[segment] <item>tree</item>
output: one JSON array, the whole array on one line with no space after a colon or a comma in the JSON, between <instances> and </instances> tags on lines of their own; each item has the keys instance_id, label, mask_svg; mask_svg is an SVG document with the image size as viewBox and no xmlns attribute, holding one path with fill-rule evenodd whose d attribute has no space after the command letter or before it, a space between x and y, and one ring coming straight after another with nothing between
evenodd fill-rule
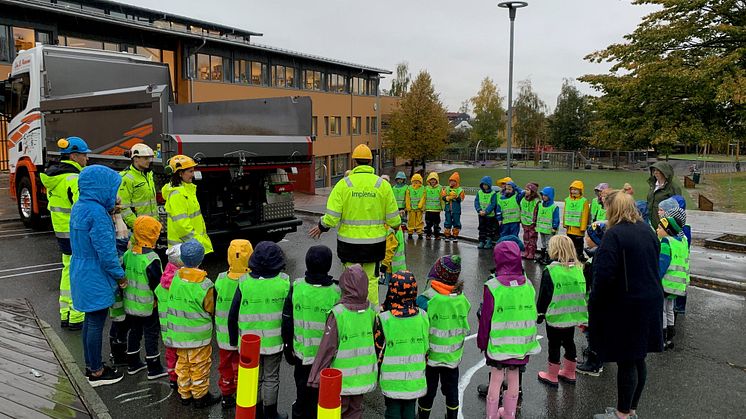
<instances>
[{"instance_id":1,"label":"tree","mask_svg":"<svg viewBox=\"0 0 746 419\"><path fill-rule=\"evenodd\" d=\"M441 156L445 146L445 142L449 132L449 126L445 110L435 90L429 72L421 71L413 82L410 90L401 97L398 108L394 110L390 116L389 126L384 135L385 146L392 150L395 155L412 161L411 175L413 175L415 164L421 162L423 171L426 167L426 160Z\"/></svg>"},{"instance_id":2,"label":"tree","mask_svg":"<svg viewBox=\"0 0 746 419\"><path fill-rule=\"evenodd\" d=\"M557 99L556 109L549 120L548 128L550 141L555 147L565 150L578 150L587 145L590 134L590 124L592 115L589 97L583 95L569 79L565 79L562 85L560 93Z\"/></svg>"},{"instance_id":3,"label":"tree","mask_svg":"<svg viewBox=\"0 0 746 419\"><path fill-rule=\"evenodd\" d=\"M470 101L468 100L464 100L461 104L459 108L459 112L468 114L470 110Z\"/></svg>"},{"instance_id":4,"label":"tree","mask_svg":"<svg viewBox=\"0 0 746 419\"><path fill-rule=\"evenodd\" d=\"M531 81L529 79L519 82L519 91L513 105L513 109L515 120L513 134L513 144L517 147L526 147L537 148L541 140L546 134L546 113L549 111L546 105L532 89Z\"/></svg>"},{"instance_id":5,"label":"tree","mask_svg":"<svg viewBox=\"0 0 746 419\"><path fill-rule=\"evenodd\" d=\"M402 62L397 64L396 73L396 77L392 80L392 84L389 93L392 96L396 96L400 97L404 96L407 92L410 84L411 76L408 69L408 62Z\"/></svg>"},{"instance_id":6,"label":"tree","mask_svg":"<svg viewBox=\"0 0 746 419\"><path fill-rule=\"evenodd\" d=\"M633 33L625 36L626 43L612 45L585 58L592 62L610 62L612 66L608 74L587 75L581 78L604 95L593 100L595 117L592 127L595 144L617 148L640 148L652 146L664 153L678 144L691 145L698 144L723 148L735 139L743 137L746 95L746 69L744 49L746 42L746 2L739 0L699 0L695 1L635 0L634 4L653 4L661 6L659 10L646 16Z\"/></svg>"},{"instance_id":7,"label":"tree","mask_svg":"<svg viewBox=\"0 0 746 419\"><path fill-rule=\"evenodd\" d=\"M480 89L477 94L471 100L475 117L472 122L471 139L474 144L482 140L486 146L498 146L502 141L498 137L499 134L505 127L503 99L500 95L497 87L489 77L485 77L481 83Z\"/></svg>"}]
</instances>

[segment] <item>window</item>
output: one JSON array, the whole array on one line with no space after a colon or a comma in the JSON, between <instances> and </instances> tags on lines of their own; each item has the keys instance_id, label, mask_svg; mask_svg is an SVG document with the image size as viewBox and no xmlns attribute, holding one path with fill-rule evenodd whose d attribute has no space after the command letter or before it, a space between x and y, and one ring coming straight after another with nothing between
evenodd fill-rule
<instances>
[{"instance_id":1,"label":"window","mask_svg":"<svg viewBox=\"0 0 746 419\"><path fill-rule=\"evenodd\" d=\"M33 29L27 28L13 27L12 30L16 53L22 50L27 50L33 48L35 43L35 34Z\"/></svg>"},{"instance_id":2,"label":"window","mask_svg":"<svg viewBox=\"0 0 746 419\"><path fill-rule=\"evenodd\" d=\"M13 118L26 108L29 96L30 88L30 78L29 73L24 73L14 77L11 81L10 86L9 98L5 100L5 112L8 116L10 120Z\"/></svg>"},{"instance_id":3,"label":"window","mask_svg":"<svg viewBox=\"0 0 746 419\"><path fill-rule=\"evenodd\" d=\"M120 47L119 44L115 43L111 43L105 42L103 44L103 49L109 51L113 51L118 52L120 51Z\"/></svg>"},{"instance_id":4,"label":"window","mask_svg":"<svg viewBox=\"0 0 746 419\"><path fill-rule=\"evenodd\" d=\"M326 172L325 168L326 164L326 157L315 157L314 161L315 165L315 181L324 181Z\"/></svg>"},{"instance_id":5,"label":"window","mask_svg":"<svg viewBox=\"0 0 746 419\"><path fill-rule=\"evenodd\" d=\"M346 81L345 76L338 74L329 74L328 81L328 85L327 89L331 92L342 93L346 92Z\"/></svg>"},{"instance_id":6,"label":"window","mask_svg":"<svg viewBox=\"0 0 746 419\"><path fill-rule=\"evenodd\" d=\"M371 117L371 133L376 134L378 133L378 117Z\"/></svg>"},{"instance_id":7,"label":"window","mask_svg":"<svg viewBox=\"0 0 746 419\"><path fill-rule=\"evenodd\" d=\"M10 46L9 31L9 27L4 25L0 25L0 61L10 61Z\"/></svg>"},{"instance_id":8,"label":"window","mask_svg":"<svg viewBox=\"0 0 746 419\"><path fill-rule=\"evenodd\" d=\"M365 132L366 134L370 134L370 117L366 117L366 128Z\"/></svg>"},{"instance_id":9,"label":"window","mask_svg":"<svg viewBox=\"0 0 746 419\"><path fill-rule=\"evenodd\" d=\"M361 95L365 95L367 94L367 90L366 79L357 77L353 77L352 80L352 90L353 94Z\"/></svg>"},{"instance_id":10,"label":"window","mask_svg":"<svg viewBox=\"0 0 746 419\"><path fill-rule=\"evenodd\" d=\"M37 42L48 45L52 43L52 37L51 33L42 31L37 31L36 34L36 42Z\"/></svg>"},{"instance_id":11,"label":"window","mask_svg":"<svg viewBox=\"0 0 746 419\"><path fill-rule=\"evenodd\" d=\"M175 67L175 55L174 51L164 50L162 52L162 62L167 64L169 66L169 70L171 82L172 91L176 91Z\"/></svg>"},{"instance_id":12,"label":"window","mask_svg":"<svg viewBox=\"0 0 746 419\"><path fill-rule=\"evenodd\" d=\"M234 75L233 79L235 83L240 83L256 85L262 85L266 71L266 65L259 62L240 60L235 60L234 65Z\"/></svg>"},{"instance_id":13,"label":"window","mask_svg":"<svg viewBox=\"0 0 746 419\"><path fill-rule=\"evenodd\" d=\"M295 76L295 70L293 67L289 67L280 65L273 65L272 68L272 85L278 87L296 87Z\"/></svg>"},{"instance_id":14,"label":"window","mask_svg":"<svg viewBox=\"0 0 746 419\"><path fill-rule=\"evenodd\" d=\"M150 61L159 62L161 61L161 50L156 48L149 48L140 46L136 46L136 54L152 60Z\"/></svg>"},{"instance_id":15,"label":"window","mask_svg":"<svg viewBox=\"0 0 746 419\"><path fill-rule=\"evenodd\" d=\"M338 136L341 135L341 124L342 122L341 117L337 116L338 117L331 117L329 120L330 124L329 125L329 131L330 135L334 135Z\"/></svg>"},{"instance_id":16,"label":"window","mask_svg":"<svg viewBox=\"0 0 746 419\"><path fill-rule=\"evenodd\" d=\"M340 155L335 155L331 157L331 176L336 177L343 176L348 167L348 154L338 154Z\"/></svg>"},{"instance_id":17,"label":"window","mask_svg":"<svg viewBox=\"0 0 746 419\"><path fill-rule=\"evenodd\" d=\"M209 55L203 54L197 54L197 74L199 80L210 80L210 59Z\"/></svg>"},{"instance_id":18,"label":"window","mask_svg":"<svg viewBox=\"0 0 746 419\"><path fill-rule=\"evenodd\" d=\"M67 36L66 39L66 45L72 47L96 49L103 50L103 42L87 39L73 37Z\"/></svg>"},{"instance_id":19,"label":"window","mask_svg":"<svg viewBox=\"0 0 746 419\"><path fill-rule=\"evenodd\" d=\"M199 80L224 81L228 81L230 66L230 59L222 57L203 54L197 54L197 74Z\"/></svg>"},{"instance_id":20,"label":"window","mask_svg":"<svg viewBox=\"0 0 746 419\"><path fill-rule=\"evenodd\" d=\"M358 116L359 117L353 117L352 120L352 134L355 135L360 135L361 133L362 117Z\"/></svg>"},{"instance_id":21,"label":"window","mask_svg":"<svg viewBox=\"0 0 746 419\"><path fill-rule=\"evenodd\" d=\"M378 94L378 80L376 79L371 79L373 80L368 80L368 94L370 95L377 96Z\"/></svg>"},{"instance_id":22,"label":"window","mask_svg":"<svg viewBox=\"0 0 746 419\"><path fill-rule=\"evenodd\" d=\"M266 83L267 65L259 62L251 62L251 84L256 85L265 85Z\"/></svg>"},{"instance_id":23,"label":"window","mask_svg":"<svg viewBox=\"0 0 746 419\"><path fill-rule=\"evenodd\" d=\"M323 83L322 82L322 74L320 71L304 70L303 72L304 88L307 90L322 90Z\"/></svg>"},{"instance_id":24,"label":"window","mask_svg":"<svg viewBox=\"0 0 746 419\"><path fill-rule=\"evenodd\" d=\"M328 136L330 131L329 130L329 118L330 117L326 116L324 118L324 135Z\"/></svg>"},{"instance_id":25,"label":"window","mask_svg":"<svg viewBox=\"0 0 746 419\"><path fill-rule=\"evenodd\" d=\"M244 60L234 60L234 64L233 81L235 83L243 83L248 84L248 79L246 66L248 62Z\"/></svg>"},{"instance_id":26,"label":"window","mask_svg":"<svg viewBox=\"0 0 746 419\"><path fill-rule=\"evenodd\" d=\"M318 118L317 116L313 116L312 119L312 135L317 136L318 134Z\"/></svg>"}]
</instances>

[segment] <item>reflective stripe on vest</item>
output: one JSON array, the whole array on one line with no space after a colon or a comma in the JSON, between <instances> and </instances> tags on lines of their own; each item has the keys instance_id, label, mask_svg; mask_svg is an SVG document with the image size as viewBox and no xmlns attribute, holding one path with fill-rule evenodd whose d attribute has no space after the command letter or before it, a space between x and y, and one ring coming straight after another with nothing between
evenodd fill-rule
<instances>
[{"instance_id":1,"label":"reflective stripe on vest","mask_svg":"<svg viewBox=\"0 0 746 419\"><path fill-rule=\"evenodd\" d=\"M430 325L429 332L429 353L427 362L428 366L454 368L461 363L465 338L469 331L468 316L470 309L470 304L467 298L462 294L441 295L430 288L424 295L429 298L427 313Z\"/></svg>"},{"instance_id":2,"label":"reflective stripe on vest","mask_svg":"<svg viewBox=\"0 0 746 419\"><path fill-rule=\"evenodd\" d=\"M687 239L678 240L671 237L668 241L671 251L671 259L670 264L662 279L663 288L665 293L673 295L682 296L686 295L686 289L690 279L689 274L689 253Z\"/></svg>"},{"instance_id":3,"label":"reflective stripe on vest","mask_svg":"<svg viewBox=\"0 0 746 419\"><path fill-rule=\"evenodd\" d=\"M123 216L129 225L134 223L134 218L138 216L147 215L159 219L158 206L156 200L156 192L152 172L143 173L132 166L119 173L122 177L122 183L120 187L120 191L127 192L118 194L122 197Z\"/></svg>"},{"instance_id":4,"label":"reflective stripe on vest","mask_svg":"<svg viewBox=\"0 0 746 419\"><path fill-rule=\"evenodd\" d=\"M200 242L205 247L205 254L213 252L212 244L206 232L206 226L200 210L200 205L196 194L197 189L196 185L184 183L168 192L165 208L167 212L167 238L169 247L181 243L185 242L193 238Z\"/></svg>"},{"instance_id":5,"label":"reflective stripe on vest","mask_svg":"<svg viewBox=\"0 0 746 419\"><path fill-rule=\"evenodd\" d=\"M442 187L439 185L433 187L429 186L425 186L425 211L442 211L443 207L443 202L441 196Z\"/></svg>"},{"instance_id":6,"label":"reflective stripe on vest","mask_svg":"<svg viewBox=\"0 0 746 419\"><path fill-rule=\"evenodd\" d=\"M154 296L153 292L150 288L147 273L147 268L155 261L161 262L158 256L155 252L151 252L144 254L135 254L131 250L127 250L123 256L123 264L125 267L125 275L128 282L127 287L123 289L124 298L123 304L126 314L141 317L147 317L152 315L154 307Z\"/></svg>"},{"instance_id":7,"label":"reflective stripe on vest","mask_svg":"<svg viewBox=\"0 0 746 419\"><path fill-rule=\"evenodd\" d=\"M180 278L178 272L174 276L168 292L167 325L167 334L173 348L198 348L210 344L213 330L211 314L204 310L203 303L209 289L214 286L213 282L206 278L200 282L193 282Z\"/></svg>"},{"instance_id":8,"label":"reflective stripe on vest","mask_svg":"<svg viewBox=\"0 0 746 419\"><path fill-rule=\"evenodd\" d=\"M498 203L501 209L502 215L502 223L512 223L520 221L520 209L519 205L517 201L517 194L515 194L510 197L505 199L498 199Z\"/></svg>"},{"instance_id":9,"label":"reflective stripe on vest","mask_svg":"<svg viewBox=\"0 0 746 419\"><path fill-rule=\"evenodd\" d=\"M392 187L393 193L397 203L398 209L403 209L407 206L405 204L406 194L408 187L407 185L399 186L396 185Z\"/></svg>"},{"instance_id":10,"label":"reflective stripe on vest","mask_svg":"<svg viewBox=\"0 0 746 419\"><path fill-rule=\"evenodd\" d=\"M328 286L315 285L307 283L303 277L294 281L292 299L294 331L293 349L296 356L305 365L312 365L318 351L320 343L325 331L326 320L329 312L339 301L341 294L339 286L335 284Z\"/></svg>"},{"instance_id":11,"label":"reflective stripe on vest","mask_svg":"<svg viewBox=\"0 0 746 419\"><path fill-rule=\"evenodd\" d=\"M283 348L281 333L282 313L285 300L289 292L290 284L288 275L283 272L273 278L254 278L249 276L239 283L242 299L239 311L238 326L241 335L249 333L259 335L261 339L260 354L269 355L281 352Z\"/></svg>"},{"instance_id":12,"label":"reflective stripe on vest","mask_svg":"<svg viewBox=\"0 0 746 419\"><path fill-rule=\"evenodd\" d=\"M587 199L584 196L579 199L572 199L569 197L565 199L564 220L565 225L575 227L580 227L582 218L582 216Z\"/></svg>"},{"instance_id":13,"label":"reflective stripe on vest","mask_svg":"<svg viewBox=\"0 0 746 419\"><path fill-rule=\"evenodd\" d=\"M520 203L520 211L521 223L524 225L530 225L534 223L534 213L537 206L541 199L536 198L530 201L524 197Z\"/></svg>"},{"instance_id":14,"label":"reflective stripe on vest","mask_svg":"<svg viewBox=\"0 0 746 419\"><path fill-rule=\"evenodd\" d=\"M424 195L424 191L425 191L424 187L420 186L419 188L409 187L410 208L417 209L420 201Z\"/></svg>"},{"instance_id":15,"label":"reflective stripe on vest","mask_svg":"<svg viewBox=\"0 0 746 419\"><path fill-rule=\"evenodd\" d=\"M522 286L503 286L494 275L486 284L494 299L494 305L487 352L490 358L499 361L514 358L522 359L526 356L539 353L541 349L537 339L535 291L531 282L527 280Z\"/></svg>"},{"instance_id":16,"label":"reflective stripe on vest","mask_svg":"<svg viewBox=\"0 0 746 419\"><path fill-rule=\"evenodd\" d=\"M237 350L238 346L231 346L230 343L228 328L228 316L232 303L233 299L240 282L244 280L248 275L248 273L237 279L228 278L227 271L219 274L215 282L215 287L217 296L215 304L215 318L216 338L219 348L226 350Z\"/></svg>"},{"instance_id":17,"label":"reflective stripe on vest","mask_svg":"<svg viewBox=\"0 0 746 419\"><path fill-rule=\"evenodd\" d=\"M42 182L47 190L47 209L49 210L53 228L57 238L69 238L70 225L70 215L73 204L77 197L77 187L78 173L63 173L55 176L49 176L45 174L40 175ZM68 160L63 160L62 163L72 166L77 170L81 170L80 166L76 163ZM72 203L68 191L72 192ZM54 187L47 186L53 184L54 180Z\"/></svg>"},{"instance_id":18,"label":"reflective stripe on vest","mask_svg":"<svg viewBox=\"0 0 746 419\"><path fill-rule=\"evenodd\" d=\"M122 291L120 290L115 291L115 300L113 305L109 309L109 315L112 321L117 322L123 321L126 319L126 315L124 307Z\"/></svg>"},{"instance_id":19,"label":"reflective stripe on vest","mask_svg":"<svg viewBox=\"0 0 746 419\"><path fill-rule=\"evenodd\" d=\"M477 198L480 204L480 208L484 211L488 208L491 203L492 197L496 195L496 191L490 191L489 193L485 193L481 188L477 193ZM491 212L484 215L490 217L494 217L495 215L494 211Z\"/></svg>"},{"instance_id":20,"label":"reflective stripe on vest","mask_svg":"<svg viewBox=\"0 0 746 419\"><path fill-rule=\"evenodd\" d=\"M396 317L389 311L384 312L379 315L385 338L385 352L381 366L380 383L382 393L387 397L397 399L415 399L425 395L427 388L427 383L425 378L426 356L428 349L428 336L429 322L426 314L420 309L416 315L408 317Z\"/></svg>"},{"instance_id":21,"label":"reflective stripe on vest","mask_svg":"<svg viewBox=\"0 0 746 419\"><path fill-rule=\"evenodd\" d=\"M157 301L157 305L161 335L165 346L169 347L172 346L168 333L167 323L168 307L168 301L169 291L160 284L156 288L154 292Z\"/></svg>"},{"instance_id":22,"label":"reflective stripe on vest","mask_svg":"<svg viewBox=\"0 0 746 419\"><path fill-rule=\"evenodd\" d=\"M406 262L405 249L405 244L403 231L400 229L396 229L395 236L398 242L398 243L391 261L392 274L401 271L407 270Z\"/></svg>"},{"instance_id":23,"label":"reflective stripe on vest","mask_svg":"<svg viewBox=\"0 0 746 419\"><path fill-rule=\"evenodd\" d=\"M539 209L537 215L536 227L536 231L543 234L551 234L553 227L553 214L557 204L553 203L550 206L546 207L543 204L539 206Z\"/></svg>"},{"instance_id":24,"label":"reflective stripe on vest","mask_svg":"<svg viewBox=\"0 0 746 419\"><path fill-rule=\"evenodd\" d=\"M374 311L369 307L364 310L351 311L339 303L330 311L335 317L338 329L338 351L330 367L339 369L343 372L341 395L345 396L365 394L374 390L376 386L377 374L377 360L373 332L375 317Z\"/></svg>"},{"instance_id":25,"label":"reflective stripe on vest","mask_svg":"<svg viewBox=\"0 0 746 419\"><path fill-rule=\"evenodd\" d=\"M554 288L551 302L548 307L545 318L548 325L559 328L573 327L588 324L588 314L586 296L586 283L581 266L566 267L558 262L554 262L546 268L549 272Z\"/></svg>"}]
</instances>

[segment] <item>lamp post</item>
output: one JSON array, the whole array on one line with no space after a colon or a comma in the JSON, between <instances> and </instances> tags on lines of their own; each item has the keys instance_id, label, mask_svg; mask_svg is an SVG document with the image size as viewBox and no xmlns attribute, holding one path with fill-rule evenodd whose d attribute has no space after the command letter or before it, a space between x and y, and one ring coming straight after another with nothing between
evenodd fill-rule
<instances>
[{"instance_id":1,"label":"lamp post","mask_svg":"<svg viewBox=\"0 0 746 419\"><path fill-rule=\"evenodd\" d=\"M528 6L528 3L524 1L505 1L499 3L498 6L502 8L507 8L509 12L510 24L510 47L509 70L508 104L507 139L507 156L506 160L507 164L507 175L510 176L511 172L512 131L512 96L513 74L514 36L514 25L517 9Z\"/></svg>"}]
</instances>

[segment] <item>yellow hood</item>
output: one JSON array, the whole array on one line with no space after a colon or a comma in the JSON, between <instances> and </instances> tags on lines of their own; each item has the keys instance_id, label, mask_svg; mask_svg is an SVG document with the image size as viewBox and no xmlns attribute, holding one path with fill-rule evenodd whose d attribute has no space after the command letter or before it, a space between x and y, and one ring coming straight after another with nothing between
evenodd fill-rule
<instances>
[{"instance_id":1,"label":"yellow hood","mask_svg":"<svg viewBox=\"0 0 746 419\"><path fill-rule=\"evenodd\" d=\"M427 182L429 186L429 184L431 179L437 180L436 181L436 183L439 183L439 177L437 173L435 172L430 172L427 177Z\"/></svg>"},{"instance_id":2,"label":"yellow hood","mask_svg":"<svg viewBox=\"0 0 746 419\"><path fill-rule=\"evenodd\" d=\"M574 180L571 184L569 188L569 189L573 189L574 188L580 190L581 197L584 193L584 184L582 181L578 180Z\"/></svg>"},{"instance_id":3,"label":"yellow hood","mask_svg":"<svg viewBox=\"0 0 746 419\"><path fill-rule=\"evenodd\" d=\"M512 178L510 177L506 177L499 179L496 184L499 186L502 186L508 183L509 182L513 182Z\"/></svg>"},{"instance_id":4,"label":"yellow hood","mask_svg":"<svg viewBox=\"0 0 746 419\"><path fill-rule=\"evenodd\" d=\"M151 216L139 216L135 221L133 227L134 243L133 252L138 254L142 253L142 248L146 247L154 249L160 234L162 226L160 222Z\"/></svg>"},{"instance_id":5,"label":"yellow hood","mask_svg":"<svg viewBox=\"0 0 746 419\"><path fill-rule=\"evenodd\" d=\"M456 183L456 187L459 187L460 185L460 176L458 172L454 172L449 178L449 182L451 181L455 181Z\"/></svg>"},{"instance_id":6,"label":"yellow hood","mask_svg":"<svg viewBox=\"0 0 746 419\"><path fill-rule=\"evenodd\" d=\"M251 244L248 240L237 239L232 241L229 246L227 258L229 266L228 277L232 279L237 279L249 271L248 264L250 257L253 252L253 248Z\"/></svg>"},{"instance_id":7,"label":"yellow hood","mask_svg":"<svg viewBox=\"0 0 746 419\"><path fill-rule=\"evenodd\" d=\"M421 186L423 182L423 179L421 175L417 173L412 176L411 181L412 186L416 187L414 188ZM414 183L417 182L417 184Z\"/></svg>"}]
</instances>

